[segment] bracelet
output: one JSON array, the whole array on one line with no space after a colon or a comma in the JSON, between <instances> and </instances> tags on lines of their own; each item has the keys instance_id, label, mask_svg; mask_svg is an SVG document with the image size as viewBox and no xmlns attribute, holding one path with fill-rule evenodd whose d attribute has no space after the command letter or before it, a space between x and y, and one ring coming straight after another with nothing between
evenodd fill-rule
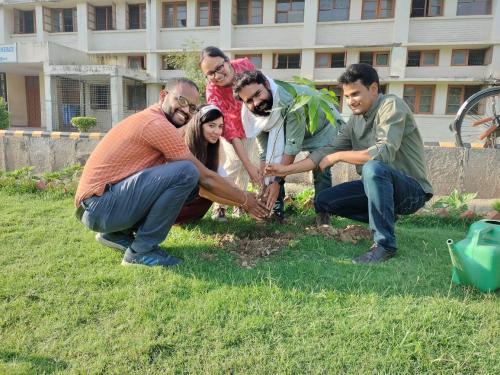
<instances>
[{"instance_id":1,"label":"bracelet","mask_svg":"<svg viewBox=\"0 0 500 375\"><path fill-rule=\"evenodd\" d=\"M245 211L248 207L247 206L248 199L248 195L246 191L244 191L245 198L244 203L239 206L239 207L245 209Z\"/></svg>"},{"instance_id":2,"label":"bracelet","mask_svg":"<svg viewBox=\"0 0 500 375\"><path fill-rule=\"evenodd\" d=\"M275 182L282 186L285 184L285 178L281 177L275 177L273 182Z\"/></svg>"}]
</instances>

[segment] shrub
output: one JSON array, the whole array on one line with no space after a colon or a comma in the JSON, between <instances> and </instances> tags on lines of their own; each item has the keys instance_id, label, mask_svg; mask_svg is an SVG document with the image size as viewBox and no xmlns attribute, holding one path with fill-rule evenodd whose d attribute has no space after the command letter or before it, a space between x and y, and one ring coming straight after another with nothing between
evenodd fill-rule
<instances>
[{"instance_id":1,"label":"shrub","mask_svg":"<svg viewBox=\"0 0 500 375\"><path fill-rule=\"evenodd\" d=\"M500 212L500 200L497 200L493 202L492 207L492 208L498 212Z\"/></svg>"},{"instance_id":2,"label":"shrub","mask_svg":"<svg viewBox=\"0 0 500 375\"><path fill-rule=\"evenodd\" d=\"M468 209L468 203L474 199L477 195L477 193L468 193L460 194L456 188L449 196L446 196L439 199L433 204L432 208L436 209L445 208L449 211L450 214L458 215Z\"/></svg>"},{"instance_id":3,"label":"shrub","mask_svg":"<svg viewBox=\"0 0 500 375\"><path fill-rule=\"evenodd\" d=\"M96 118L92 117L74 117L71 119L71 123L81 132L87 132L92 128L96 126Z\"/></svg>"},{"instance_id":4,"label":"shrub","mask_svg":"<svg viewBox=\"0 0 500 375\"><path fill-rule=\"evenodd\" d=\"M0 129L5 129L9 128L10 124L10 114L7 109L7 104L3 98L4 97L0 97Z\"/></svg>"}]
</instances>

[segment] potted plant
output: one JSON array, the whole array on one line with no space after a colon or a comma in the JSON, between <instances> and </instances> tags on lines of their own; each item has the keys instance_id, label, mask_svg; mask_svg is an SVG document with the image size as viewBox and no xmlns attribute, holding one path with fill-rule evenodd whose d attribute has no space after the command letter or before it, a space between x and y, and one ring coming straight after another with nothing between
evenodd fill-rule
<instances>
[{"instance_id":1,"label":"potted plant","mask_svg":"<svg viewBox=\"0 0 500 375\"><path fill-rule=\"evenodd\" d=\"M92 128L96 126L96 118L92 117L73 117L71 120L72 125L76 127L79 131L80 132L87 132Z\"/></svg>"}]
</instances>

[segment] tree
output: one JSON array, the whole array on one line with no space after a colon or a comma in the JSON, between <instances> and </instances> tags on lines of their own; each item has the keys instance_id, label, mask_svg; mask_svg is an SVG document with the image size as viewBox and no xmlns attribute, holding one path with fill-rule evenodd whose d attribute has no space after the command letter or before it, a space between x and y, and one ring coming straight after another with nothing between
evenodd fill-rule
<instances>
[{"instance_id":1,"label":"tree","mask_svg":"<svg viewBox=\"0 0 500 375\"><path fill-rule=\"evenodd\" d=\"M10 127L10 114L7 108L7 104L3 98L4 97L0 97L0 129L6 129Z\"/></svg>"}]
</instances>

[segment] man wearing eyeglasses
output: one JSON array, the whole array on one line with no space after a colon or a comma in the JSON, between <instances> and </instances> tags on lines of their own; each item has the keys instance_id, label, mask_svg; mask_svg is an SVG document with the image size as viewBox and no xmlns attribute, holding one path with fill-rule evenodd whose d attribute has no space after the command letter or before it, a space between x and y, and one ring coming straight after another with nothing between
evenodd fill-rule
<instances>
[{"instance_id":1,"label":"man wearing eyeglasses","mask_svg":"<svg viewBox=\"0 0 500 375\"><path fill-rule=\"evenodd\" d=\"M198 183L210 193L237 203L255 217L263 217L268 213L252 194L234 188L216 173L208 169L192 155L177 128L185 125L196 111L199 100L199 88L191 81L184 78L170 79L160 96L159 102L123 120L114 126L96 147L85 166L75 197L76 213L79 220L90 229L97 232L96 238L99 243L124 252L122 265L139 264L149 266L174 266L182 261L159 248L159 244L163 242L188 196Z\"/></svg>"}]
</instances>

